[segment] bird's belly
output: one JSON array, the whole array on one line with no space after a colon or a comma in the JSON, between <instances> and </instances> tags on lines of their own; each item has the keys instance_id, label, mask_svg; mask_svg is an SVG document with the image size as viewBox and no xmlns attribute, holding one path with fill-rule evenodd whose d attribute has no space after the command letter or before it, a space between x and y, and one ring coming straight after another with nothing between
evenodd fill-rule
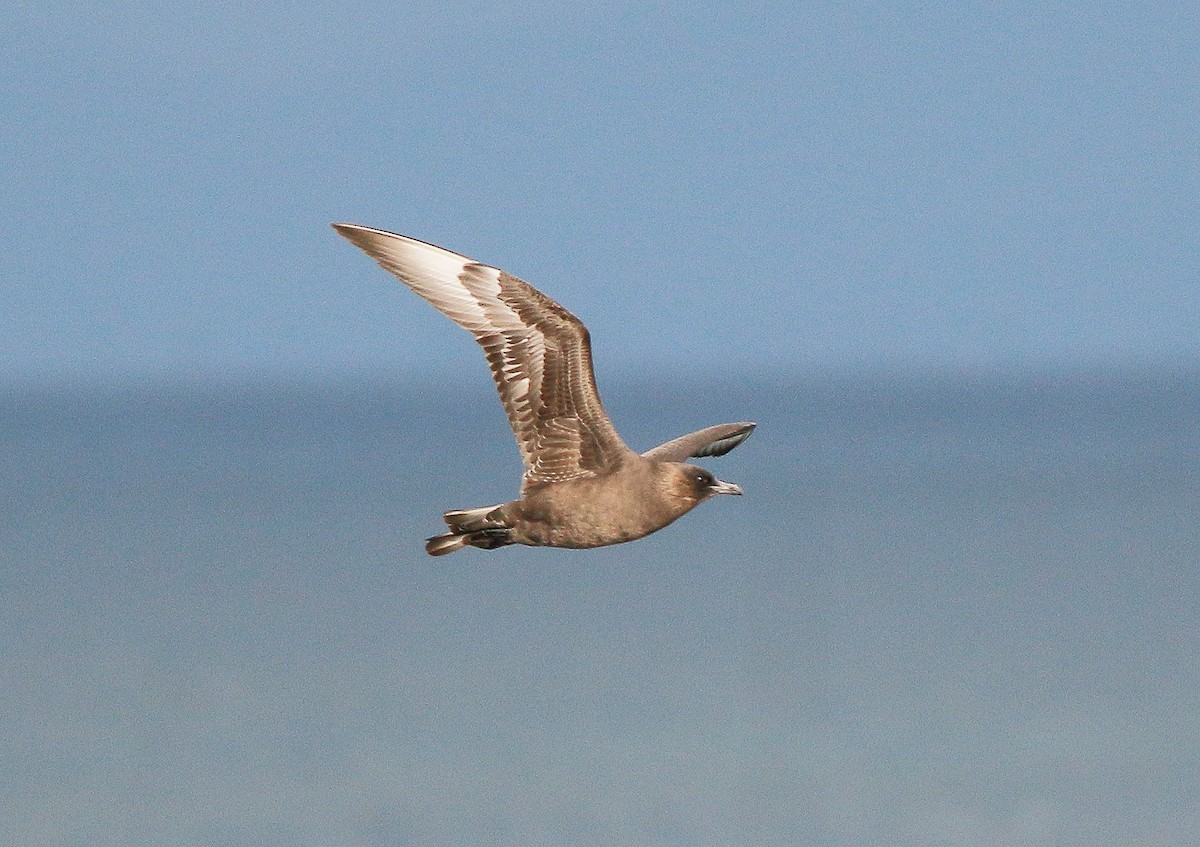
<instances>
[{"instance_id":1,"label":"bird's belly","mask_svg":"<svg viewBox=\"0 0 1200 847\"><path fill-rule=\"evenodd\" d=\"M659 528L658 526L637 526L600 520L589 520L584 516L572 515L569 519L549 522L531 521L523 522L513 536L521 542L533 545L583 549L599 547L631 541L643 537Z\"/></svg>"}]
</instances>

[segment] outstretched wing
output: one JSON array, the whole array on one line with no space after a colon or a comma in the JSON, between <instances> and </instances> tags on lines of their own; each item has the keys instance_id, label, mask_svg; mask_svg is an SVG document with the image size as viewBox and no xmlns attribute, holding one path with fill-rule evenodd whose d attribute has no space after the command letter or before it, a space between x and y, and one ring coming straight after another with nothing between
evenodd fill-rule
<instances>
[{"instance_id":1,"label":"outstretched wing","mask_svg":"<svg viewBox=\"0 0 1200 847\"><path fill-rule=\"evenodd\" d=\"M485 352L502 403L517 440L525 467L524 484L554 482L605 472L630 452L604 412L595 383L588 330L573 314L520 279L434 245L378 229L339 223L334 228L450 319L472 333Z\"/></svg>"},{"instance_id":2,"label":"outstretched wing","mask_svg":"<svg viewBox=\"0 0 1200 847\"><path fill-rule=\"evenodd\" d=\"M740 422L712 426L677 438L642 454L646 458L663 461L683 462L690 458L720 456L726 454L747 439L756 427L754 422Z\"/></svg>"}]
</instances>

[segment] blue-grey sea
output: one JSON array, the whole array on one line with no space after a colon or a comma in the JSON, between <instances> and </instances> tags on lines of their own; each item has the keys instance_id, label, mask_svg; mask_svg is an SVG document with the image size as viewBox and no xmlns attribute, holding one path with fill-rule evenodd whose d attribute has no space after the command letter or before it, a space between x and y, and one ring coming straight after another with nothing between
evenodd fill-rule
<instances>
[{"instance_id":1,"label":"blue-grey sea","mask_svg":"<svg viewBox=\"0 0 1200 847\"><path fill-rule=\"evenodd\" d=\"M25 847L374 847L378 845L680 847L879 847L1195 844L1200 817L1200 375L1127 373L923 378L768 379L720 388L652 375L608 387L604 398L623 435L638 450L709 423L753 418L760 428L746 444L706 465L748 493L714 500L660 533L635 543L591 552L513 548L430 559L421 549L445 509L496 503L514 497L520 469L515 445L487 384L191 385L6 391L0 405L0 842Z\"/></svg>"}]
</instances>

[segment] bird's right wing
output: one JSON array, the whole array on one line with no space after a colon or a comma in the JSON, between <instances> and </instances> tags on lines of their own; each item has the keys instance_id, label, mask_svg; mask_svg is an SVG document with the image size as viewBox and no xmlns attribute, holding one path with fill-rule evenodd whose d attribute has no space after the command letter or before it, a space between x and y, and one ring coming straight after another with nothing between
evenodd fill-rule
<instances>
[{"instance_id":1,"label":"bird's right wing","mask_svg":"<svg viewBox=\"0 0 1200 847\"><path fill-rule=\"evenodd\" d=\"M507 416L516 437L525 467L524 484L560 481L600 473L620 462L630 451L616 431L601 404L593 372L589 335L585 326L565 308L516 277L431 244L383 230L340 223L333 227L451 320L470 331L483 348Z\"/></svg>"}]
</instances>

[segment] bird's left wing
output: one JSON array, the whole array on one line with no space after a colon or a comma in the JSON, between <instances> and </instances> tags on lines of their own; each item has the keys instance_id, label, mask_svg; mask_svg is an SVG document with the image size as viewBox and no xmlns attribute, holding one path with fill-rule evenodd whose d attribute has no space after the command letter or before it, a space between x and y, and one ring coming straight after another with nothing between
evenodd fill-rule
<instances>
[{"instance_id":1,"label":"bird's left wing","mask_svg":"<svg viewBox=\"0 0 1200 847\"><path fill-rule=\"evenodd\" d=\"M677 438L642 454L645 458L663 461L683 462L690 458L721 456L729 452L748 438L757 425L752 422L740 422L716 425Z\"/></svg>"}]
</instances>

